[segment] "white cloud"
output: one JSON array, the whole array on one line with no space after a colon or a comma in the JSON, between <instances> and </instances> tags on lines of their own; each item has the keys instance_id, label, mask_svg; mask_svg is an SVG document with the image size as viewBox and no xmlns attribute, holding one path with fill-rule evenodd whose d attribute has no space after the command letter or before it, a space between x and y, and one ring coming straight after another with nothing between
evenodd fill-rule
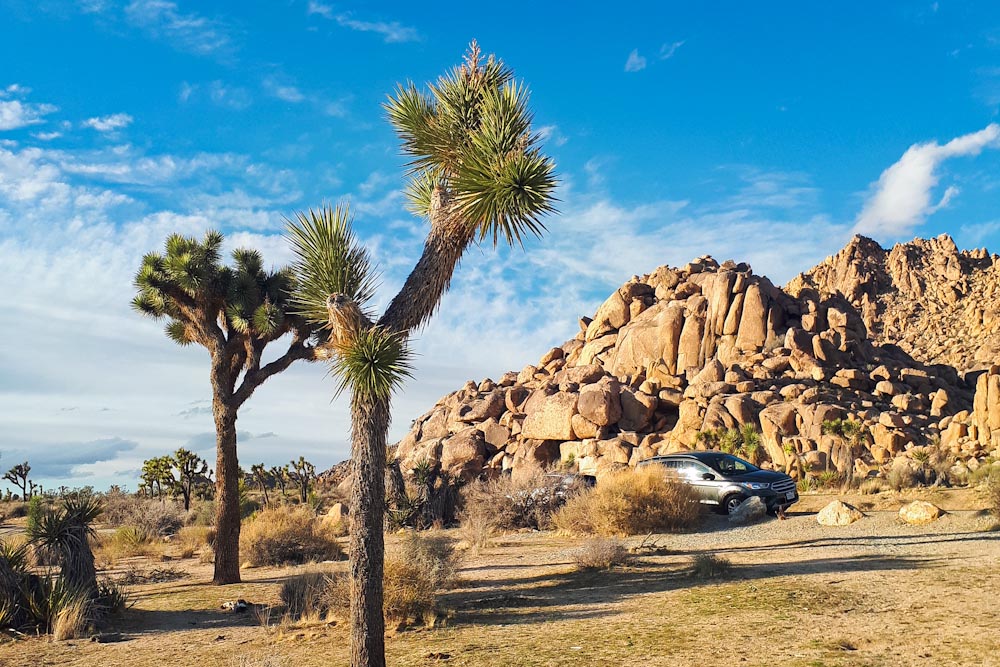
<instances>
[{"instance_id":1,"label":"white cloud","mask_svg":"<svg viewBox=\"0 0 1000 667\"><path fill-rule=\"evenodd\" d=\"M280 82L273 77L266 77L263 82L263 87L268 93L277 99L291 103L300 103L306 100L306 96L295 86L290 84Z\"/></svg>"},{"instance_id":2,"label":"white cloud","mask_svg":"<svg viewBox=\"0 0 1000 667\"><path fill-rule=\"evenodd\" d=\"M558 125L552 124L538 127L537 132L541 140L546 143L550 143L558 147L566 144L568 140L566 136L562 134L558 126Z\"/></svg>"},{"instance_id":3,"label":"white cloud","mask_svg":"<svg viewBox=\"0 0 1000 667\"><path fill-rule=\"evenodd\" d=\"M633 49L629 55L624 68L625 72L637 72L646 68L647 64L647 59L639 54L638 49Z\"/></svg>"},{"instance_id":4,"label":"white cloud","mask_svg":"<svg viewBox=\"0 0 1000 667\"><path fill-rule=\"evenodd\" d=\"M361 32L373 32L381 35L386 43L397 43L419 41L421 36L417 29L404 25L396 21L369 21L359 20L349 13L337 13L332 6L313 0L309 0L307 7L307 15L316 15L334 21L342 27Z\"/></svg>"},{"instance_id":5,"label":"white cloud","mask_svg":"<svg viewBox=\"0 0 1000 667\"><path fill-rule=\"evenodd\" d=\"M13 130L45 122L43 117L58 110L56 106L49 104L34 104L22 102L18 100L0 100L0 131Z\"/></svg>"},{"instance_id":6,"label":"white cloud","mask_svg":"<svg viewBox=\"0 0 1000 667\"><path fill-rule=\"evenodd\" d=\"M927 217L948 204L958 192L958 187L949 186L935 204L931 194L940 181L938 171L941 163L949 158L978 155L983 149L1000 147L1000 126L994 123L979 131L958 137L942 145L934 141L912 145L899 160L884 171L877 182L872 185L870 194L854 225L854 232L873 236L878 239L892 239L909 233L925 221Z\"/></svg>"},{"instance_id":7,"label":"white cloud","mask_svg":"<svg viewBox=\"0 0 1000 667\"><path fill-rule=\"evenodd\" d=\"M220 22L194 13L182 13L176 3L165 0L134 0L124 8L125 18L130 24L143 30L153 38L164 40L178 50L201 55L225 54L232 51L234 47L227 27Z\"/></svg>"},{"instance_id":8,"label":"white cloud","mask_svg":"<svg viewBox=\"0 0 1000 667\"><path fill-rule=\"evenodd\" d=\"M682 40L667 44L662 44L660 51L660 59L665 60L673 57L678 49L686 43Z\"/></svg>"},{"instance_id":9,"label":"white cloud","mask_svg":"<svg viewBox=\"0 0 1000 667\"><path fill-rule=\"evenodd\" d=\"M37 139L41 141L51 141L58 138L63 137L62 133L57 131L51 132L41 132L33 133L32 136Z\"/></svg>"},{"instance_id":10,"label":"white cloud","mask_svg":"<svg viewBox=\"0 0 1000 667\"><path fill-rule=\"evenodd\" d=\"M103 133L111 132L122 129L129 126L134 120L131 115L124 113L117 113L110 115L90 118L82 122L82 125Z\"/></svg>"}]
</instances>

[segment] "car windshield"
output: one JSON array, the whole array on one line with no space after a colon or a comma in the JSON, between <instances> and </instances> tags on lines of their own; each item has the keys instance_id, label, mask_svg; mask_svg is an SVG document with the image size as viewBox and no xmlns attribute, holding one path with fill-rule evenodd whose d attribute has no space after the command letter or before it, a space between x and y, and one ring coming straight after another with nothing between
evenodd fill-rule
<instances>
[{"instance_id":1,"label":"car windshield","mask_svg":"<svg viewBox=\"0 0 1000 667\"><path fill-rule=\"evenodd\" d=\"M704 461L714 469L719 472L726 475L737 475L749 473L760 469L745 460L728 454L724 454Z\"/></svg>"}]
</instances>

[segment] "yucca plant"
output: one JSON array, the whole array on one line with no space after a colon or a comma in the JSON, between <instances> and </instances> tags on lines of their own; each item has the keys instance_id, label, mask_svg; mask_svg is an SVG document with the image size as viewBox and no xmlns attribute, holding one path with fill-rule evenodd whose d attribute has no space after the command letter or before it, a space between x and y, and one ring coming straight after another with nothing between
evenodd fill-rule
<instances>
[{"instance_id":1,"label":"yucca plant","mask_svg":"<svg viewBox=\"0 0 1000 667\"><path fill-rule=\"evenodd\" d=\"M94 534L92 525L104 510L100 499L93 497L80 497L68 496L63 499L60 507L46 511L35 526L28 529L28 539L34 546L57 554L62 579L69 588L90 595L97 591L96 567L89 540Z\"/></svg>"},{"instance_id":2,"label":"yucca plant","mask_svg":"<svg viewBox=\"0 0 1000 667\"><path fill-rule=\"evenodd\" d=\"M222 263L223 234L209 231L201 241L178 235L167 237L164 253L147 253L134 280L138 291L132 303L135 310L150 317L167 320L166 335L179 345L199 344L207 349L212 360L210 373L217 444L216 475L216 537L214 583L225 584L240 582L239 537L240 526L239 473L236 423L239 409L265 380L289 367L296 360L313 360L317 356L315 327L306 319L290 311L294 274L288 269L266 270L260 252L242 248L232 252L232 265ZM273 362L263 363L265 347L290 333L290 345Z\"/></svg>"},{"instance_id":3,"label":"yucca plant","mask_svg":"<svg viewBox=\"0 0 1000 667\"><path fill-rule=\"evenodd\" d=\"M554 210L554 162L540 151L540 137L533 129L527 86L516 81L512 70L493 55L484 58L473 41L462 64L422 90L410 82L399 86L383 105L409 159L407 194L412 211L430 223L422 254L400 291L377 320L367 309L378 279L369 256L351 231L351 217L346 205L301 214L289 224L288 235L297 259L293 265L297 280L295 307L307 321L327 328L332 372L338 380L338 391L350 391L354 477L351 501L351 666L356 667L384 667L383 591L386 443L391 414L390 396L411 373L411 356L407 344L409 334L432 318L467 247L478 241L521 245L526 237L543 233L542 217Z\"/></svg>"}]
</instances>

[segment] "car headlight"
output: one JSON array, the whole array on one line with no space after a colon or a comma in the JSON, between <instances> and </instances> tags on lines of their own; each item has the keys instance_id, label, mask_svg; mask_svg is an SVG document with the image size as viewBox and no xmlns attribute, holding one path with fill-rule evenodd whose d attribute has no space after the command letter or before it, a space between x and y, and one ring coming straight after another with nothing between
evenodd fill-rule
<instances>
[{"instance_id":1,"label":"car headlight","mask_svg":"<svg viewBox=\"0 0 1000 667\"><path fill-rule=\"evenodd\" d=\"M770 483L754 482L741 482L739 486L752 490L759 490L766 489L770 487Z\"/></svg>"}]
</instances>

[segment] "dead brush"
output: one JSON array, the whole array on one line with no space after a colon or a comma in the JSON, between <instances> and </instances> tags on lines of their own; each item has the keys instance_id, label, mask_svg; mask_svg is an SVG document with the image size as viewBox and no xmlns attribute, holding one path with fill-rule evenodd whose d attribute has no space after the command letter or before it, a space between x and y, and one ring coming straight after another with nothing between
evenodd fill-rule
<instances>
[{"instance_id":1,"label":"dead brush","mask_svg":"<svg viewBox=\"0 0 1000 667\"><path fill-rule=\"evenodd\" d=\"M602 535L606 536L677 532L694 528L701 521L701 509L695 489L674 479L659 468L651 466L633 471L622 471L602 479L597 486L570 499L553 518L557 528L575 533Z\"/></svg>"},{"instance_id":2,"label":"dead brush","mask_svg":"<svg viewBox=\"0 0 1000 667\"><path fill-rule=\"evenodd\" d=\"M711 554L699 554L693 557L689 573L691 577L700 580L720 578L728 576L732 570L732 563L728 559Z\"/></svg>"},{"instance_id":3,"label":"dead brush","mask_svg":"<svg viewBox=\"0 0 1000 667\"><path fill-rule=\"evenodd\" d=\"M307 506L267 508L259 512L243 525L240 538L240 550L245 561L251 566L298 564L340 559L343 555L343 550L329 526L317 518Z\"/></svg>"},{"instance_id":4,"label":"dead brush","mask_svg":"<svg viewBox=\"0 0 1000 667\"><path fill-rule=\"evenodd\" d=\"M626 545L620 540L613 538L593 538L586 541L578 548L572 552L572 558L579 568L585 570L608 570L614 567L626 565L632 561L633 557Z\"/></svg>"}]
</instances>

